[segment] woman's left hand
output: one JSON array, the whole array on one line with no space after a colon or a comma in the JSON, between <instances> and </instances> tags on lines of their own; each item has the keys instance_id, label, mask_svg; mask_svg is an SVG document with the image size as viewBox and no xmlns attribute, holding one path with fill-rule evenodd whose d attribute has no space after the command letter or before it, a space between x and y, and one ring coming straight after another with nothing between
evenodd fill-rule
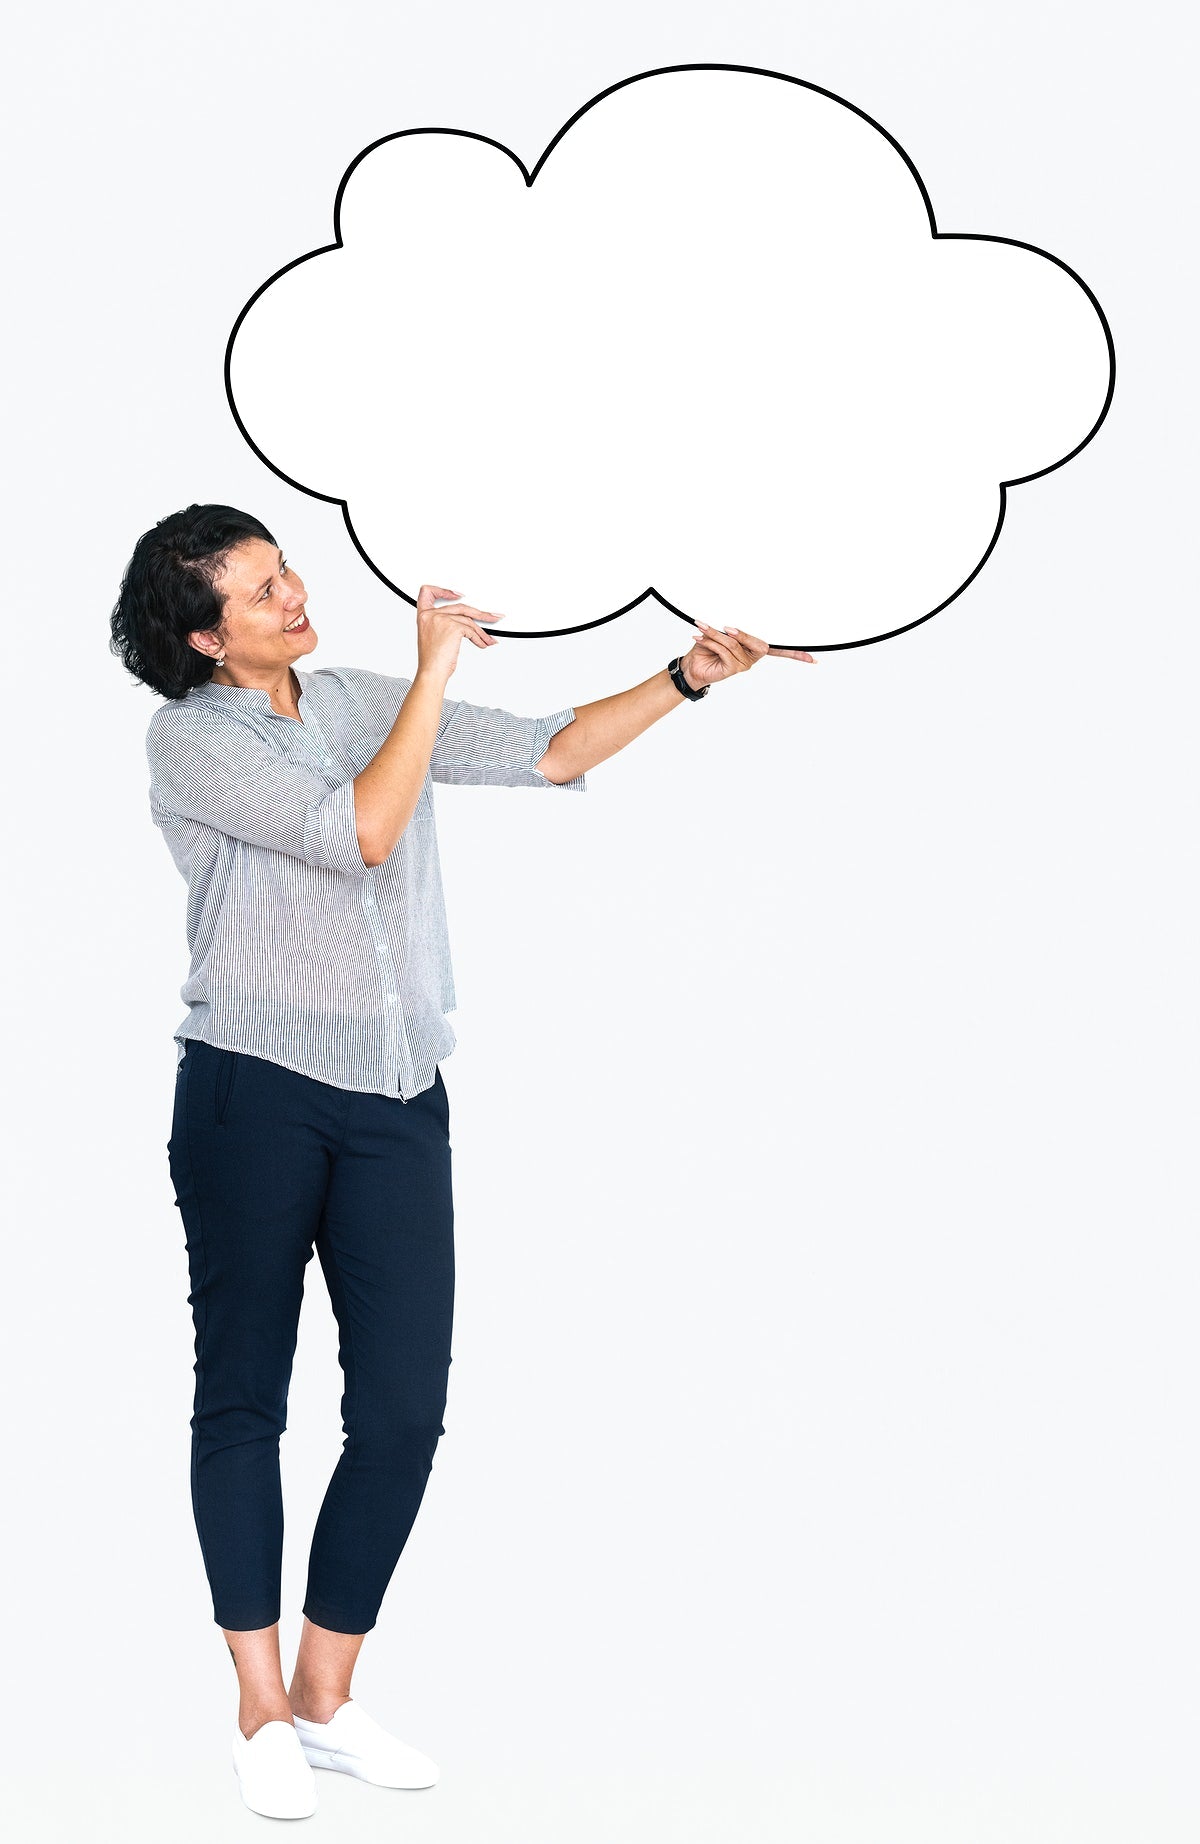
<instances>
[{"instance_id":1,"label":"woman's left hand","mask_svg":"<svg viewBox=\"0 0 1200 1844\"><path fill-rule=\"evenodd\" d=\"M747 670L765 656L793 658L815 664L815 656L803 650L772 647L765 641L736 628L717 628L696 620L699 637L691 649L681 657L680 665L689 684L696 690Z\"/></svg>"}]
</instances>

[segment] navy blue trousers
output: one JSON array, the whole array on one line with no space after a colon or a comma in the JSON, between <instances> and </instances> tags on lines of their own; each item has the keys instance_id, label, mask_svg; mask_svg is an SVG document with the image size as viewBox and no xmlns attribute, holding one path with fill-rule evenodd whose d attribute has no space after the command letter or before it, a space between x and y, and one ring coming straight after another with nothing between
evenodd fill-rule
<instances>
[{"instance_id":1,"label":"navy blue trousers","mask_svg":"<svg viewBox=\"0 0 1200 1844\"><path fill-rule=\"evenodd\" d=\"M269 1627L280 1618L283 1515L279 1457L306 1270L315 1246L339 1329L344 1441L313 1532L303 1613L321 1627L354 1634L370 1631L422 1500L443 1425L451 1351L454 1257L449 1101L440 1069L432 1086L408 1101L331 1086L270 1061L191 1040L177 1072L169 1164L186 1234L196 1352L191 1451L191 1500L217 1624L236 1631Z\"/></svg>"}]
</instances>

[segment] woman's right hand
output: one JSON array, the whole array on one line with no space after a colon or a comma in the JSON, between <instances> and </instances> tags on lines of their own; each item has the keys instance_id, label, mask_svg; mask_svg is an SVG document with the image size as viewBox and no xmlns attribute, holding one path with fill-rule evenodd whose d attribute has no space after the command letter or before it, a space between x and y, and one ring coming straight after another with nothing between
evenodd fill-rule
<instances>
[{"instance_id":1,"label":"woman's right hand","mask_svg":"<svg viewBox=\"0 0 1200 1844\"><path fill-rule=\"evenodd\" d=\"M434 608L435 599L457 598L457 592L426 584L420 588L416 614L418 651L417 672L438 676L445 683L457 667L459 648L465 635L479 648L498 644L494 638L479 623L504 619L502 615L480 610L460 602L451 607Z\"/></svg>"}]
</instances>

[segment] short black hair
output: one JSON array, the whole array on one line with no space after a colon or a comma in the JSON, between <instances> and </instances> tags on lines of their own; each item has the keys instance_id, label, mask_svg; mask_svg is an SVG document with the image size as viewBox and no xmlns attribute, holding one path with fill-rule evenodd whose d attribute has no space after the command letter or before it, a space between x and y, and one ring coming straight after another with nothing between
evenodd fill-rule
<instances>
[{"instance_id":1,"label":"short black hair","mask_svg":"<svg viewBox=\"0 0 1200 1844\"><path fill-rule=\"evenodd\" d=\"M231 550L247 539L261 539L276 546L275 536L256 517L224 504L194 504L167 516L139 538L122 579L119 596L110 616L110 647L134 678L167 698L178 699L212 677L213 663L187 642L193 630L219 630L226 602L215 584Z\"/></svg>"}]
</instances>

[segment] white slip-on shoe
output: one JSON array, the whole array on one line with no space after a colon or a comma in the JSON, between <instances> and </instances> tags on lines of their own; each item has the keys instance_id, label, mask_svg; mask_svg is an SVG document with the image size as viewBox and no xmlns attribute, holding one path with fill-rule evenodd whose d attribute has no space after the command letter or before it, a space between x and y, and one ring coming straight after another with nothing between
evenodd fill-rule
<instances>
[{"instance_id":1,"label":"white slip-on shoe","mask_svg":"<svg viewBox=\"0 0 1200 1844\"><path fill-rule=\"evenodd\" d=\"M236 1724L232 1748L233 1763L238 1779L243 1801L251 1811L274 1818L298 1818L310 1816L316 1811L318 1800L316 1780L293 1724L280 1719L265 1722L248 1740Z\"/></svg>"},{"instance_id":2,"label":"white slip-on shoe","mask_svg":"<svg viewBox=\"0 0 1200 1844\"><path fill-rule=\"evenodd\" d=\"M439 1768L427 1755L391 1735L352 1698L339 1706L327 1723L321 1724L294 1716L295 1728L306 1758L313 1768L324 1768L346 1773L377 1786L414 1789L430 1787L438 1780Z\"/></svg>"}]
</instances>

